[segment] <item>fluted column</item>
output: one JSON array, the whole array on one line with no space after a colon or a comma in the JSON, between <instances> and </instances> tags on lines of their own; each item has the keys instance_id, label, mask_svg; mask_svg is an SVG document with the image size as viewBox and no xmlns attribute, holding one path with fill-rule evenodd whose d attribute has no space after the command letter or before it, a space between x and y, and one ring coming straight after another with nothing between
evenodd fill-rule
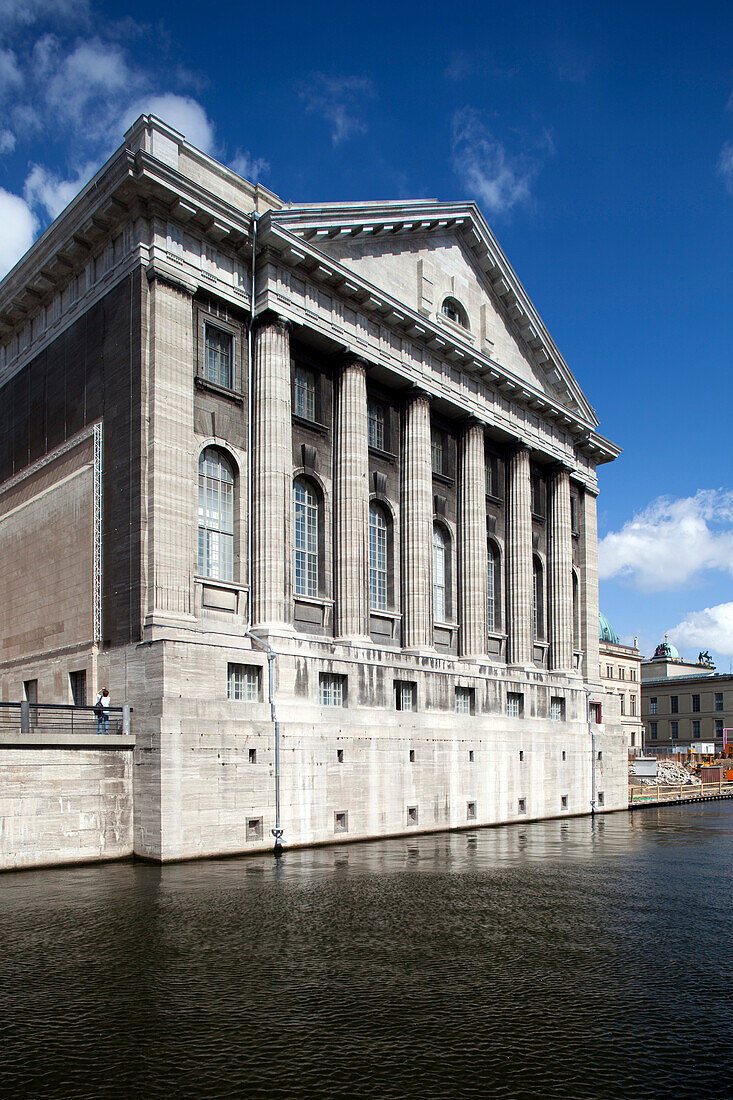
<instances>
[{"instance_id":1,"label":"fluted column","mask_svg":"<svg viewBox=\"0 0 733 1100\"><path fill-rule=\"evenodd\" d=\"M368 554L367 550L369 494L368 481L368 419L365 364L360 360L353 360L342 369L339 381L337 411L335 492L336 496L336 591L335 632L338 637L367 637L369 632Z\"/></svg>"},{"instance_id":2,"label":"fluted column","mask_svg":"<svg viewBox=\"0 0 733 1100\"><path fill-rule=\"evenodd\" d=\"M262 323L255 335L253 386L254 447L253 452L253 552L252 557L253 625L259 627L290 622L292 474L291 378L288 323L279 318Z\"/></svg>"},{"instance_id":3,"label":"fluted column","mask_svg":"<svg viewBox=\"0 0 733 1100\"><path fill-rule=\"evenodd\" d=\"M528 665L533 662L533 625L532 621L533 593L531 493L529 449L519 445L509 457L509 525L507 555L508 565L507 575L508 595L508 664Z\"/></svg>"},{"instance_id":4,"label":"fluted column","mask_svg":"<svg viewBox=\"0 0 733 1100\"><path fill-rule=\"evenodd\" d=\"M470 421L464 428L460 442L459 473L459 527L458 534L459 568L460 646L461 656L474 657L486 653L487 573L486 518L486 490L484 436L482 424Z\"/></svg>"},{"instance_id":5,"label":"fluted column","mask_svg":"<svg viewBox=\"0 0 733 1100\"><path fill-rule=\"evenodd\" d=\"M587 488L582 494L580 505L580 554L581 558L580 581L580 614L581 642L583 650L583 676L586 681L596 682L599 678L599 640L598 619L599 605L598 582L597 523L597 507L596 496Z\"/></svg>"},{"instance_id":6,"label":"fluted column","mask_svg":"<svg viewBox=\"0 0 733 1100\"><path fill-rule=\"evenodd\" d=\"M550 485L549 593L550 599L550 669L565 671L572 669L572 543L569 472L564 468L559 468L552 474Z\"/></svg>"},{"instance_id":7,"label":"fluted column","mask_svg":"<svg viewBox=\"0 0 733 1100\"><path fill-rule=\"evenodd\" d=\"M403 645L410 649L424 649L433 645L432 602L432 519L433 515L430 420L430 399L423 391L415 391L408 396L404 419L402 459L402 500L401 513Z\"/></svg>"}]
</instances>

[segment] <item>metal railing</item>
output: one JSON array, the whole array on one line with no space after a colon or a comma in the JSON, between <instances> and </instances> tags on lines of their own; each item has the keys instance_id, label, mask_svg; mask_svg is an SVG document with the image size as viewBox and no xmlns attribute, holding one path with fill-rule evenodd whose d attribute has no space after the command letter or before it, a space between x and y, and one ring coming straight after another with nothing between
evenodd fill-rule
<instances>
[{"instance_id":1,"label":"metal railing","mask_svg":"<svg viewBox=\"0 0 733 1100\"><path fill-rule=\"evenodd\" d=\"M37 704L24 701L19 703L11 702L0 702L0 730L12 729L24 733L46 734L117 735L129 736L131 732L131 707L127 705L120 707L110 707L100 716L92 706L82 706L51 704Z\"/></svg>"}]
</instances>

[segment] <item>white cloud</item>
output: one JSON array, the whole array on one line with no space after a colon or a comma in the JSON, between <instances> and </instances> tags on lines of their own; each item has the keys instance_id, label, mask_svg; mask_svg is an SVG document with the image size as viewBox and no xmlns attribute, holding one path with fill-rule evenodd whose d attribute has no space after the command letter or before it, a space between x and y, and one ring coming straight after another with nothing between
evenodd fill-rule
<instances>
[{"instance_id":1,"label":"white cloud","mask_svg":"<svg viewBox=\"0 0 733 1100\"><path fill-rule=\"evenodd\" d=\"M0 50L0 96L4 96L11 92L15 92L23 83L23 76L18 64L16 56L11 50Z\"/></svg>"},{"instance_id":2,"label":"white cloud","mask_svg":"<svg viewBox=\"0 0 733 1100\"><path fill-rule=\"evenodd\" d=\"M680 648L703 650L708 649L724 656L733 657L733 601L694 612L690 612L684 620L668 632L670 640Z\"/></svg>"},{"instance_id":3,"label":"white cloud","mask_svg":"<svg viewBox=\"0 0 733 1100\"><path fill-rule=\"evenodd\" d=\"M89 8L88 0L0 0L0 26L7 28L28 26L41 19L49 21L58 20L66 24L70 22L78 23L87 17Z\"/></svg>"},{"instance_id":4,"label":"white cloud","mask_svg":"<svg viewBox=\"0 0 733 1100\"><path fill-rule=\"evenodd\" d=\"M208 154L213 154L215 147L215 137L214 126L203 107L193 98L169 93L161 95L152 95L139 100L125 112L122 125L123 131L142 114L154 114L184 136L187 141Z\"/></svg>"},{"instance_id":5,"label":"white cloud","mask_svg":"<svg viewBox=\"0 0 733 1100\"><path fill-rule=\"evenodd\" d=\"M601 579L619 578L644 591L674 590L690 582L697 574L710 569L733 572L733 492L725 490L700 490L695 496L677 499L659 498L624 524L620 531L610 533L599 541L599 575Z\"/></svg>"},{"instance_id":6,"label":"white cloud","mask_svg":"<svg viewBox=\"0 0 733 1100\"><path fill-rule=\"evenodd\" d=\"M0 225L3 229L0 233L0 278L4 277L31 245L38 227L37 219L27 203L21 197L0 189Z\"/></svg>"},{"instance_id":7,"label":"white cloud","mask_svg":"<svg viewBox=\"0 0 733 1100\"><path fill-rule=\"evenodd\" d=\"M490 213L502 213L508 211L518 204L529 200L531 196L531 186L537 170L536 164L525 155L512 156L506 150L503 144L494 138L477 112L471 108L463 108L454 114L452 128L452 151L454 168L467 188Z\"/></svg>"},{"instance_id":8,"label":"white cloud","mask_svg":"<svg viewBox=\"0 0 733 1100\"><path fill-rule=\"evenodd\" d=\"M727 188L733 195L733 142L726 142L721 151L718 162L718 170L725 182Z\"/></svg>"},{"instance_id":9,"label":"white cloud","mask_svg":"<svg viewBox=\"0 0 733 1100\"><path fill-rule=\"evenodd\" d=\"M320 114L330 124L332 145L335 147L355 134L366 132L366 123L358 116L364 99L373 96L374 91L372 83L367 77L347 76L330 77L323 73L314 73L309 80L300 87L299 93L306 106L307 112Z\"/></svg>"},{"instance_id":10,"label":"white cloud","mask_svg":"<svg viewBox=\"0 0 733 1100\"><path fill-rule=\"evenodd\" d=\"M267 160L263 158L253 158L247 150L238 153L231 161L230 166L233 171L252 183L256 183L261 177L270 171L270 166Z\"/></svg>"},{"instance_id":11,"label":"white cloud","mask_svg":"<svg viewBox=\"0 0 733 1100\"><path fill-rule=\"evenodd\" d=\"M73 178L64 180L39 164L33 165L24 185L24 197L30 207L41 207L52 220L64 209L94 174L98 166L94 161L79 170Z\"/></svg>"},{"instance_id":12,"label":"white cloud","mask_svg":"<svg viewBox=\"0 0 733 1100\"><path fill-rule=\"evenodd\" d=\"M0 154L14 151L16 143L16 138L12 131L3 128L0 132Z\"/></svg>"},{"instance_id":13,"label":"white cloud","mask_svg":"<svg viewBox=\"0 0 733 1100\"><path fill-rule=\"evenodd\" d=\"M118 46L105 44L96 39L78 43L75 49L57 64L54 74L47 84L45 97L47 106L55 116L80 128L90 129L93 135L104 133L112 120L119 112L119 104L140 88L143 78L129 67L123 52Z\"/></svg>"}]
</instances>

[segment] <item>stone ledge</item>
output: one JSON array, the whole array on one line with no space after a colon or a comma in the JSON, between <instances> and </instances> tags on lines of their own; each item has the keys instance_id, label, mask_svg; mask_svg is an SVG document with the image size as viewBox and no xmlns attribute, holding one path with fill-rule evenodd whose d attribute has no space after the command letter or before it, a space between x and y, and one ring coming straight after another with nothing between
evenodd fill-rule
<instances>
[{"instance_id":1,"label":"stone ledge","mask_svg":"<svg viewBox=\"0 0 733 1100\"><path fill-rule=\"evenodd\" d=\"M108 735L93 733L85 734L73 733L22 733L18 730L0 730L0 748L93 748L103 750L133 750L135 746L135 736Z\"/></svg>"}]
</instances>

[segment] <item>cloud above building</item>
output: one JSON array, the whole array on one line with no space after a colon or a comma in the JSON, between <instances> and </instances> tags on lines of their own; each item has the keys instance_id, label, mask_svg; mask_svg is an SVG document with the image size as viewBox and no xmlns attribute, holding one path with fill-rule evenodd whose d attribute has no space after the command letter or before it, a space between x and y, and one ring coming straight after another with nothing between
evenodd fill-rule
<instances>
[{"instance_id":1,"label":"cloud above building","mask_svg":"<svg viewBox=\"0 0 733 1100\"><path fill-rule=\"evenodd\" d=\"M299 86L299 95L305 104L307 112L318 114L328 123L333 147L338 146L356 134L365 133L367 126L364 117L364 103L374 96L374 88L369 78L355 75L329 75L317 71Z\"/></svg>"},{"instance_id":2,"label":"cloud above building","mask_svg":"<svg viewBox=\"0 0 733 1100\"><path fill-rule=\"evenodd\" d=\"M496 215L508 212L516 206L530 201L532 185L540 167L538 154L541 149L545 155L553 150L549 135L544 135L540 142L535 144L530 152L510 153L502 142L496 138L479 112L470 107L464 107L454 113L452 121L451 144L453 167L468 192L477 199L487 213Z\"/></svg>"},{"instance_id":3,"label":"cloud above building","mask_svg":"<svg viewBox=\"0 0 733 1100\"><path fill-rule=\"evenodd\" d=\"M668 636L680 650L698 651L706 649L711 650L722 656L733 657L733 602L727 602L695 612L689 612L683 620L668 631Z\"/></svg>"},{"instance_id":4,"label":"cloud above building","mask_svg":"<svg viewBox=\"0 0 733 1100\"><path fill-rule=\"evenodd\" d=\"M674 499L661 496L625 523L620 530L609 533L599 541L599 575L602 580L619 579L645 592L675 590L687 585L706 571L717 570L733 574L733 491L720 490L701 490L692 497Z\"/></svg>"}]
</instances>

